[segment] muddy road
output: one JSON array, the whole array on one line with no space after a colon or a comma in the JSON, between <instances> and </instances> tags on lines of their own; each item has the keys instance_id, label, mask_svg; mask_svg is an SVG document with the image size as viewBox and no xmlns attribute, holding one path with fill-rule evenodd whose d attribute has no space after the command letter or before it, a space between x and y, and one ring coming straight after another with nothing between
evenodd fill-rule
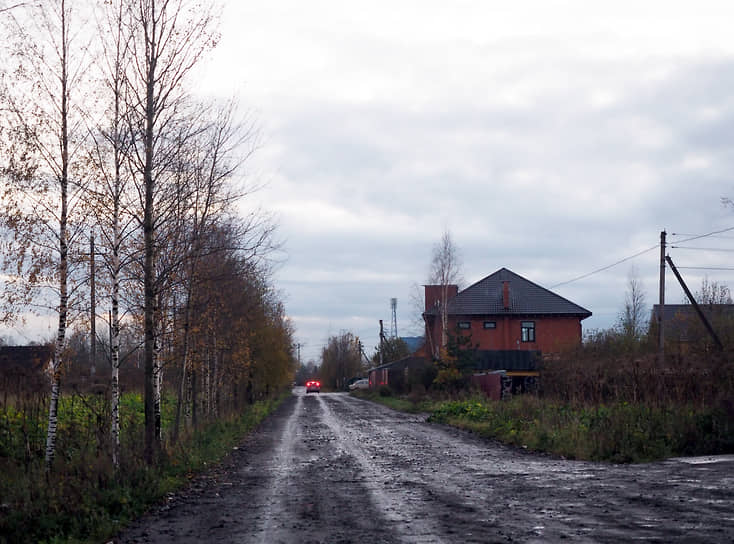
<instances>
[{"instance_id":1,"label":"muddy road","mask_svg":"<svg viewBox=\"0 0 734 544\"><path fill-rule=\"evenodd\" d=\"M342 394L304 394L302 387L219 467L196 480L190 489L139 521L115 541L131 543L256 543L567 542L734 542L734 456L675 460L643 465L611 465L563 460L505 447L447 427L425 423L425 417L403 414Z\"/></svg>"}]
</instances>

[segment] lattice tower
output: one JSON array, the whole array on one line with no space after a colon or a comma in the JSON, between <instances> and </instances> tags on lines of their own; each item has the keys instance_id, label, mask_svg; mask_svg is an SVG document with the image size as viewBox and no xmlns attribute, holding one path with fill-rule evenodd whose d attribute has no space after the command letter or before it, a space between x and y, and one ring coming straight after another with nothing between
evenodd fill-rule
<instances>
[{"instance_id":1,"label":"lattice tower","mask_svg":"<svg viewBox=\"0 0 734 544\"><path fill-rule=\"evenodd\" d=\"M397 338L398 333L397 332L397 321L396 314L397 302L397 298L391 298L390 303L391 301L391 325L390 334L391 338Z\"/></svg>"}]
</instances>

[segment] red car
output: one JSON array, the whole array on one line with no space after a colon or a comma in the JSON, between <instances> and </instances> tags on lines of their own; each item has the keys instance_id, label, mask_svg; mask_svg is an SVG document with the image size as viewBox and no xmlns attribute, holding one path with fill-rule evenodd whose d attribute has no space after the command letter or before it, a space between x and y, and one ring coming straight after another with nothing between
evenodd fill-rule
<instances>
[{"instance_id":1,"label":"red car","mask_svg":"<svg viewBox=\"0 0 734 544\"><path fill-rule=\"evenodd\" d=\"M320 389L321 385L319 381L314 380L310 380L306 382L306 393L314 392L319 393L320 393Z\"/></svg>"}]
</instances>

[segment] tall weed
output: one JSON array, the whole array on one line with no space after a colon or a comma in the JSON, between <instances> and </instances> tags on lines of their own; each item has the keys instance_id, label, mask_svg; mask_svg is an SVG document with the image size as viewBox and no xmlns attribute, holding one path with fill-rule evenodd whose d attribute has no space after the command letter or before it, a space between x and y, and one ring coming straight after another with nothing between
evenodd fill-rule
<instances>
[{"instance_id":1,"label":"tall weed","mask_svg":"<svg viewBox=\"0 0 734 544\"><path fill-rule=\"evenodd\" d=\"M701 408L692 404L658 407L623 402L583 406L549 401L532 396L519 396L507 401L494 401L480 397L469 400L449 401L438 406L431 415L430 421L452 424L512 444L534 450L548 452L570 458L618 462L644 462L677 455L728 453L734 452L734 425L728 411L717 408Z\"/></svg>"},{"instance_id":2,"label":"tall weed","mask_svg":"<svg viewBox=\"0 0 734 544\"><path fill-rule=\"evenodd\" d=\"M122 450L120 471L115 471L111 465L109 448L107 402L103 396L64 396L59 404L58 452L52 472L47 475L44 469L45 410L25 411L6 405L0 407L0 498L0 544L19 542L98 542L111 536L153 504L188 482L191 475L219 461L245 434L270 413L282 398L260 401L239 414L232 414L181 437L176 445L165 440L158 466L150 467L143 462L143 402L140 394L130 393L122 397L121 440ZM174 398L164 398L162 404L164 434L173 424Z\"/></svg>"}]
</instances>

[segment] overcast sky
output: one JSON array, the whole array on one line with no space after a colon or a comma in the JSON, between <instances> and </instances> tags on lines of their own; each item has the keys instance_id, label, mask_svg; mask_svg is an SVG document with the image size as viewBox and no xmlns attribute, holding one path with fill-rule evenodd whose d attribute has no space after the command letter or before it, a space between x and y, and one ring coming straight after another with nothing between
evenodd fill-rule
<instances>
[{"instance_id":1,"label":"overcast sky","mask_svg":"<svg viewBox=\"0 0 734 544\"><path fill-rule=\"evenodd\" d=\"M463 1L230 0L225 6L220 44L199 72L199 93L235 97L258 118L263 144L245 172L251 182L268 184L244 204L261 205L277 214L285 257L275 276L300 343L302 360L317 359L328 337L347 329L362 338L370 355L377 343L379 318L390 326L390 297L397 297L399 335L418 333L411 288L426 282L432 246L448 228L463 256L464 288L504 266L590 310L595 315L583 322L585 329L610 327L623 306L628 274L634 265L651 305L658 297L659 232L667 228L670 241L734 227L734 209L723 207L720 198L734 194L734 2L614 1L567 0ZM734 237L734 231L681 245L714 250L669 249L679 266L731 268ZM734 287L731 270L681 270L694 290L704 275ZM575 282L553 287L650 248L641 256ZM682 302L683 293L668 272L667 301Z\"/></svg>"},{"instance_id":2,"label":"overcast sky","mask_svg":"<svg viewBox=\"0 0 734 544\"><path fill-rule=\"evenodd\" d=\"M734 210L723 206L720 198L734 194L734 2L614 1L610 2L526 0L517 2L396 0L364 2L272 0L268 2L229 2L225 11L222 40L202 76L203 93L239 96L242 104L257 113L264 145L250 165L250 175L269 184L252 199L277 213L287 258L275 276L303 347L301 359L317 358L328 337L348 329L362 338L371 354L377 341L379 319L390 325L390 297L398 298L398 333L417 333L410 287L426 282L432 246L447 227L463 255L465 287L504 267L548 288L656 246L664 228L673 244L680 238L734 227ZM631 265L636 268L651 305L658 297L659 250L655 249L608 270L552 289L594 313L584 324L584 329L610 327L622 308ZM733 253L672 248L669 253L680 266L730 267ZM704 277L731 285L732 271L682 270L694 290ZM683 244L687 247L734 249L734 231ZM683 293L668 272L668 302L682 302Z\"/></svg>"}]
</instances>

